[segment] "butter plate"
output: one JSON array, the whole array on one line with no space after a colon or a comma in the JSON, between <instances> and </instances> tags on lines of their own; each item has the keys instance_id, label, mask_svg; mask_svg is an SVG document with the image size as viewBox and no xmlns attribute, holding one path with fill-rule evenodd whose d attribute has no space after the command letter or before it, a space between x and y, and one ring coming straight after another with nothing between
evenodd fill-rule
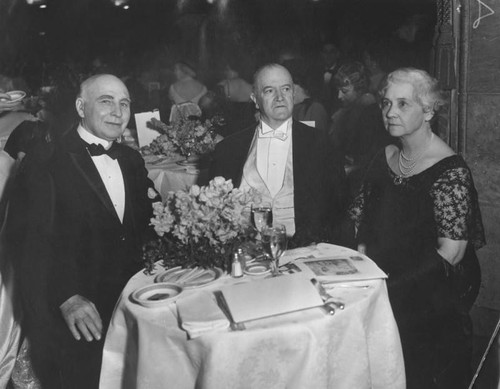
<instances>
[{"instance_id":1,"label":"butter plate","mask_svg":"<svg viewBox=\"0 0 500 389\"><path fill-rule=\"evenodd\" d=\"M154 283L140 288L134 291L131 296L131 299L137 303L145 307L157 307L172 302L172 299L180 294L183 290L182 286L174 283Z\"/></svg>"},{"instance_id":2,"label":"butter plate","mask_svg":"<svg viewBox=\"0 0 500 389\"><path fill-rule=\"evenodd\" d=\"M269 265L269 264L261 262L253 262L255 263L247 264L247 265L244 271L244 273L248 275L257 276L264 275L270 273L271 269Z\"/></svg>"}]
</instances>

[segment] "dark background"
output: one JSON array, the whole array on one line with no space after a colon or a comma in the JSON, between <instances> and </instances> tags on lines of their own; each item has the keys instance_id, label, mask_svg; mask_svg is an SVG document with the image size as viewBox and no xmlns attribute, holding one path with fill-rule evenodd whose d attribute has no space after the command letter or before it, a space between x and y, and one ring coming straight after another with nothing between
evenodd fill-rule
<instances>
[{"instance_id":1,"label":"dark background","mask_svg":"<svg viewBox=\"0 0 500 389\"><path fill-rule=\"evenodd\" d=\"M298 51L307 56L316 56L323 42L334 40L347 56L357 58L365 44L394 41L397 29L412 15L420 15L421 30L412 45L425 54L416 56L414 66L426 67L434 31L436 7L435 0L216 0L211 4L205 0L127 0L129 9L114 5L113 0L40 0L47 8L40 8L38 4L28 5L26 0L0 0L0 72L23 77L33 88L46 83L52 68L72 62L88 68L96 57L110 65L115 73L129 72L133 69L169 69L174 61L180 58L187 58L199 65L199 74L208 84L219 77L218 71L223 60L229 56L240 56L248 66L249 74L260 63L275 59L281 49ZM404 50L400 46L403 65Z\"/></svg>"}]
</instances>

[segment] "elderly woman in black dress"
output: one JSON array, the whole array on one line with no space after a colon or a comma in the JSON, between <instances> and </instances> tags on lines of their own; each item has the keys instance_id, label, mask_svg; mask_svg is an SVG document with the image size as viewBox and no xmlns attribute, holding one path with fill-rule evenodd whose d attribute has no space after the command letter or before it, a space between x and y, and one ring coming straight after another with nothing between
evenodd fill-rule
<instances>
[{"instance_id":1,"label":"elderly woman in black dress","mask_svg":"<svg viewBox=\"0 0 500 389\"><path fill-rule=\"evenodd\" d=\"M375 156L368 169L360 192L350 209L350 214L356 225L358 249L365 252L388 274L389 295L400 333L405 361L408 388L422 389L443 388L466 388L471 379L471 323L469 312L479 290L480 272L475 250L484 245L484 234L476 192L470 171L463 159L432 132L430 123L443 101L435 80L422 70L405 68L390 73L381 91L381 105L384 123L388 132L399 140L399 145L389 145Z\"/></svg>"}]
</instances>

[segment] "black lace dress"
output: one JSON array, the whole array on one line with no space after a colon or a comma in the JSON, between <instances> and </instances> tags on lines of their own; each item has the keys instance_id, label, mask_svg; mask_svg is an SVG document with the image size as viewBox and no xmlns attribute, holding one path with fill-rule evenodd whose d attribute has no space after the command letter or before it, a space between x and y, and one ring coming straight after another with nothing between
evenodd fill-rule
<instances>
[{"instance_id":1,"label":"black lace dress","mask_svg":"<svg viewBox=\"0 0 500 389\"><path fill-rule=\"evenodd\" d=\"M475 250L485 244L483 229L476 192L470 172L464 160L456 155L445 158L426 170L408 178L399 178L387 165L384 149L374 159L368 170L361 190L350 209L350 215L357 227L357 242L366 244L367 254L389 275L388 282L389 295L400 333L405 361L408 389L452 388L457 389L467 387L471 377L470 359L471 355L471 323L468 313L478 293L480 281L480 272ZM468 241L465 256L457 266L451 266L436 252L437 241L439 237Z\"/></svg>"}]
</instances>

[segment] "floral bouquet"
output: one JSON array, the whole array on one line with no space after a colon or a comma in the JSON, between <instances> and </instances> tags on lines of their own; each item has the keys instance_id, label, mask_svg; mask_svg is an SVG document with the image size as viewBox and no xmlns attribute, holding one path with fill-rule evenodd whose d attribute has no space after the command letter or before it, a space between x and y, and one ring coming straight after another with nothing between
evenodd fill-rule
<instances>
[{"instance_id":1,"label":"floral bouquet","mask_svg":"<svg viewBox=\"0 0 500 389\"><path fill-rule=\"evenodd\" d=\"M203 155L213 151L217 143L221 138L215 130L223 124L223 119L216 115L214 118L203 121L200 118L192 117L175 121L168 125L154 118L148 124L149 127L159 132L161 134L152 141L150 145L141 148L142 155L161 155L171 157L180 154L187 157L194 155Z\"/></svg>"},{"instance_id":2,"label":"floral bouquet","mask_svg":"<svg viewBox=\"0 0 500 389\"><path fill-rule=\"evenodd\" d=\"M154 214L151 223L160 238L145 245L143 258L145 262L146 271L152 272L156 261L163 260L164 266L168 268L178 266L188 267L199 266L207 268L219 267L227 270L231 254L235 247L254 238L255 232L250 223L250 206L261 202L260 194L253 189L245 190L234 188L231 180L226 180L222 177L216 177L206 186L201 186L194 185L187 191L170 192L165 202L157 202L153 204Z\"/></svg>"}]
</instances>

